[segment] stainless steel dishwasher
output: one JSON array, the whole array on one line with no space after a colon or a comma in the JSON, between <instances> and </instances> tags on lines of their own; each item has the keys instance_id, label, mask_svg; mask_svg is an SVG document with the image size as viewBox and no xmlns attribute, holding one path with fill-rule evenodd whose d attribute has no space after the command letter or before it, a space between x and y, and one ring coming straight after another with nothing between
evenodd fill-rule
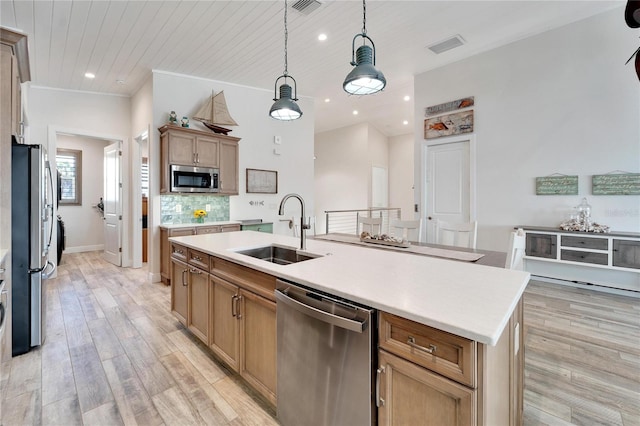
<instances>
[{"instance_id":1,"label":"stainless steel dishwasher","mask_svg":"<svg viewBox=\"0 0 640 426\"><path fill-rule=\"evenodd\" d=\"M376 416L373 391L375 351L376 310L365 307L278 279L275 292L277 305L277 417L283 426L311 426L320 425L340 426L375 425Z\"/></svg>"}]
</instances>

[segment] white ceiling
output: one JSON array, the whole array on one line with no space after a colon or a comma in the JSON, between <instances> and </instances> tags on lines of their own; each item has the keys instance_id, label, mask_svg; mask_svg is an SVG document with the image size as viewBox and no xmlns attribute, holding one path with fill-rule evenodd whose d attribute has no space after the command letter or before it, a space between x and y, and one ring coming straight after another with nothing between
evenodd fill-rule
<instances>
[{"instance_id":1,"label":"white ceiling","mask_svg":"<svg viewBox=\"0 0 640 426\"><path fill-rule=\"evenodd\" d=\"M275 79L284 71L284 1L44 1L0 0L0 24L28 33L32 81L34 85L86 91L132 95L154 70L161 70L273 90ZM413 101L403 101L404 95L412 95L414 75L526 37L624 5L624 1L369 1L367 5L366 33L375 41L378 68L385 73L388 83L384 92L364 97L348 96L342 89L343 79L350 70L352 38L362 30L362 1L320 0L321 6L307 16L291 9L294 0L289 0L289 27L288 71L298 82L298 95L315 98L315 132L328 130L367 121L389 136L413 132ZM425 47L457 34L461 35L467 44L437 56ZM95 73L95 80L84 79L84 72ZM329 38L322 43L316 38L322 32Z\"/></svg>"}]
</instances>

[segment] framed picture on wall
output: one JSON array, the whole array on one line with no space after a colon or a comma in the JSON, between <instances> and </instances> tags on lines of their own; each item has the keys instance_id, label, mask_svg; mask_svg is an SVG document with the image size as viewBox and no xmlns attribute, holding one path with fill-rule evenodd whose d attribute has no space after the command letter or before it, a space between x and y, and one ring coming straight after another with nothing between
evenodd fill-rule
<instances>
[{"instance_id":1,"label":"framed picture on wall","mask_svg":"<svg viewBox=\"0 0 640 426\"><path fill-rule=\"evenodd\" d=\"M246 168L246 193L254 193L277 194L277 171L254 169Z\"/></svg>"}]
</instances>

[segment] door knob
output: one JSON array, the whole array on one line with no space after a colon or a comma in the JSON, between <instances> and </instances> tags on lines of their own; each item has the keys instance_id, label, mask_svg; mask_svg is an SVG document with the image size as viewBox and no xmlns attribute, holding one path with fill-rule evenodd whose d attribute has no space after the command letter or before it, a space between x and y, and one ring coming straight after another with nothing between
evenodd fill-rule
<instances>
[{"instance_id":1,"label":"door knob","mask_svg":"<svg viewBox=\"0 0 640 426\"><path fill-rule=\"evenodd\" d=\"M429 219L427 220L432 220L432 217L430 216L426 217Z\"/></svg>"}]
</instances>

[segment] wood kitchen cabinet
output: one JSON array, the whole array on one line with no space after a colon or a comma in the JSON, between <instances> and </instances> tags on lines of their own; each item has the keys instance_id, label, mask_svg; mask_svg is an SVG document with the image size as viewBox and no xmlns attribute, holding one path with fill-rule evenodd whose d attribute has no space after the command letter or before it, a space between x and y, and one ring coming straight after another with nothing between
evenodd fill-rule
<instances>
[{"instance_id":1,"label":"wood kitchen cabinet","mask_svg":"<svg viewBox=\"0 0 640 426\"><path fill-rule=\"evenodd\" d=\"M276 400L276 306L273 294L275 287L275 277L211 256L211 279L213 291L212 303L213 321L211 341L211 350L243 377L253 388L275 406Z\"/></svg>"},{"instance_id":2,"label":"wood kitchen cabinet","mask_svg":"<svg viewBox=\"0 0 640 426\"><path fill-rule=\"evenodd\" d=\"M187 326L189 330L206 344L209 344L210 328L210 323L209 294L210 290L209 275L207 271L203 271L198 268L190 267L188 274L188 299L189 307L187 319Z\"/></svg>"},{"instance_id":3,"label":"wood kitchen cabinet","mask_svg":"<svg viewBox=\"0 0 640 426\"><path fill-rule=\"evenodd\" d=\"M379 425L518 425L522 423L522 371L523 358L521 326L522 322L522 302L520 301L496 346L486 345L383 312L380 313L377 389L378 421Z\"/></svg>"},{"instance_id":4,"label":"wood kitchen cabinet","mask_svg":"<svg viewBox=\"0 0 640 426\"><path fill-rule=\"evenodd\" d=\"M159 128L161 147L161 193L170 192L170 165L179 165L218 168L219 172L220 195L238 195L238 146L239 138L213 133L209 131L204 131L172 125L165 125Z\"/></svg>"},{"instance_id":5,"label":"wood kitchen cabinet","mask_svg":"<svg viewBox=\"0 0 640 426\"><path fill-rule=\"evenodd\" d=\"M276 402L276 371L277 359L276 336L276 303L265 298L244 290L240 290L240 308L241 322L240 331L241 353L240 374L256 389L275 405Z\"/></svg>"},{"instance_id":6,"label":"wood kitchen cabinet","mask_svg":"<svg viewBox=\"0 0 640 426\"><path fill-rule=\"evenodd\" d=\"M161 261L160 270L162 282L168 285L171 283L173 275L170 268L171 262L170 263L172 252L171 245L168 239L169 237L194 235L195 231L194 228L180 228L172 229L160 228L160 253ZM183 260L186 262L186 254Z\"/></svg>"},{"instance_id":7,"label":"wood kitchen cabinet","mask_svg":"<svg viewBox=\"0 0 640 426\"><path fill-rule=\"evenodd\" d=\"M183 325L187 325L188 309L188 298L189 300L187 275L190 267L184 262L177 260L174 256L171 259L171 311Z\"/></svg>"},{"instance_id":8,"label":"wood kitchen cabinet","mask_svg":"<svg viewBox=\"0 0 640 426\"><path fill-rule=\"evenodd\" d=\"M212 290L212 295L211 308L213 325L210 346L213 352L230 366L233 370L238 371L239 367L240 350L239 345L239 323L237 317L237 311L239 310L238 301L240 296L238 286L216 276L211 276Z\"/></svg>"}]
</instances>

